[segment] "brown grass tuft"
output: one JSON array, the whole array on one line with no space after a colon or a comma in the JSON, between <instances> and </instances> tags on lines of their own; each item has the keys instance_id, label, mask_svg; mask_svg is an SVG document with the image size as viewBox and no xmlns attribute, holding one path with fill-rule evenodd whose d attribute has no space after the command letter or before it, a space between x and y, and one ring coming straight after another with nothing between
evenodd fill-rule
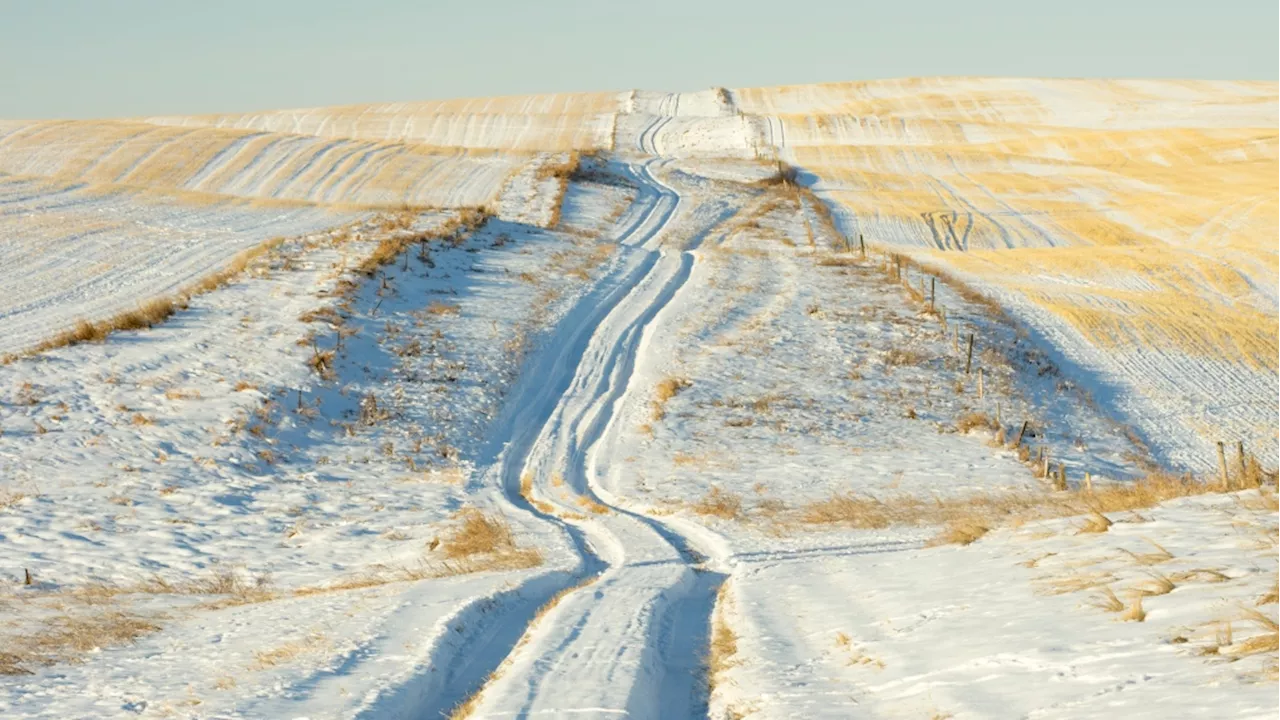
<instances>
[{"instance_id":1,"label":"brown grass tuft","mask_svg":"<svg viewBox=\"0 0 1280 720\"><path fill-rule=\"evenodd\" d=\"M1111 520L1104 515L1095 510L1090 509L1088 517L1078 531L1081 533L1101 533L1106 532L1113 524Z\"/></svg>"},{"instance_id":2,"label":"brown grass tuft","mask_svg":"<svg viewBox=\"0 0 1280 720\"><path fill-rule=\"evenodd\" d=\"M950 521L941 532L930 541L930 545L954 544L969 545L982 537L989 532L990 526L974 518L968 517L961 517Z\"/></svg>"},{"instance_id":3,"label":"brown grass tuft","mask_svg":"<svg viewBox=\"0 0 1280 720\"><path fill-rule=\"evenodd\" d=\"M1168 594L1176 588L1175 583L1167 576L1157 572L1149 572L1150 579L1142 584L1135 586L1134 590L1138 593L1144 596L1156 596Z\"/></svg>"},{"instance_id":4,"label":"brown grass tuft","mask_svg":"<svg viewBox=\"0 0 1280 720\"><path fill-rule=\"evenodd\" d=\"M515 551L516 545L511 531L504 519L473 508L467 508L458 512L454 517L460 524L448 535L444 543L446 558L459 559L480 555Z\"/></svg>"},{"instance_id":5,"label":"brown grass tuft","mask_svg":"<svg viewBox=\"0 0 1280 720\"><path fill-rule=\"evenodd\" d=\"M1266 654L1274 656L1280 648L1280 627L1274 619L1253 608L1244 608L1243 613L1243 619L1262 629L1263 633L1235 643L1228 642L1226 647L1219 648L1221 654L1236 658L1259 654Z\"/></svg>"},{"instance_id":6,"label":"brown grass tuft","mask_svg":"<svg viewBox=\"0 0 1280 720\"><path fill-rule=\"evenodd\" d=\"M459 305L440 301L431 301L424 310L429 314L438 316L449 315L455 315L459 314L461 309Z\"/></svg>"},{"instance_id":7,"label":"brown grass tuft","mask_svg":"<svg viewBox=\"0 0 1280 720\"><path fill-rule=\"evenodd\" d=\"M1271 589L1257 600L1255 604L1259 606L1270 604L1275 604L1280 601L1280 584L1273 579L1273 585ZM4 504L0 502L0 508Z\"/></svg>"},{"instance_id":8,"label":"brown grass tuft","mask_svg":"<svg viewBox=\"0 0 1280 720\"><path fill-rule=\"evenodd\" d=\"M1130 604L1120 616L1119 619L1126 622L1143 622L1147 616L1142 604L1143 593L1139 592L1135 592L1131 597Z\"/></svg>"},{"instance_id":9,"label":"brown grass tuft","mask_svg":"<svg viewBox=\"0 0 1280 720\"><path fill-rule=\"evenodd\" d=\"M1099 609L1109 612L1122 612L1125 608L1124 603L1117 597L1112 589L1108 586L1103 586L1099 592L1099 596L1091 600L1089 604Z\"/></svg>"},{"instance_id":10,"label":"brown grass tuft","mask_svg":"<svg viewBox=\"0 0 1280 720\"><path fill-rule=\"evenodd\" d=\"M984 413L970 412L961 416L955 421L955 425L958 432L963 433L967 433L975 429L988 430L992 431L996 430L998 426L994 419Z\"/></svg>"},{"instance_id":11,"label":"brown grass tuft","mask_svg":"<svg viewBox=\"0 0 1280 720\"><path fill-rule=\"evenodd\" d=\"M739 495L723 491L717 486L713 485L705 496L692 505L692 510L697 514L717 517L728 520L736 520L742 517L742 501Z\"/></svg>"},{"instance_id":12,"label":"brown grass tuft","mask_svg":"<svg viewBox=\"0 0 1280 720\"><path fill-rule=\"evenodd\" d=\"M685 378L672 376L666 378L659 382L655 389L654 398L651 404L652 408L652 421L661 421L666 415L665 407L668 401L685 389L691 386L692 382Z\"/></svg>"}]
</instances>

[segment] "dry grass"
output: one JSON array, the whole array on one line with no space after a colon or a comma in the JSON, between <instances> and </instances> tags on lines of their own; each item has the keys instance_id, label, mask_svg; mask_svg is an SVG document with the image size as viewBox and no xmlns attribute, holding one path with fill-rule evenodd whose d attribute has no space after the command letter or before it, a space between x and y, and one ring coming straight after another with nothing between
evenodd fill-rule
<instances>
[{"instance_id":1,"label":"dry grass","mask_svg":"<svg viewBox=\"0 0 1280 720\"><path fill-rule=\"evenodd\" d=\"M723 491L719 486L713 485L705 496L692 505L691 509L697 514L717 517L728 520L736 520L742 518L742 500L739 495Z\"/></svg>"},{"instance_id":2,"label":"dry grass","mask_svg":"<svg viewBox=\"0 0 1280 720\"><path fill-rule=\"evenodd\" d=\"M967 433L976 429L994 431L999 427L995 420L985 413L975 412L970 412L960 416L954 423L958 432L963 433Z\"/></svg>"},{"instance_id":3,"label":"dry grass","mask_svg":"<svg viewBox=\"0 0 1280 720\"><path fill-rule=\"evenodd\" d=\"M1092 606L1107 612L1120 612L1125 609L1125 605L1115 594L1113 590L1109 587L1104 586L1099 592L1099 595L1088 603Z\"/></svg>"},{"instance_id":4,"label":"dry grass","mask_svg":"<svg viewBox=\"0 0 1280 720\"><path fill-rule=\"evenodd\" d=\"M1146 617L1146 613L1142 605L1143 592L1136 592L1132 594L1129 605L1119 617L1120 620L1127 622L1143 622Z\"/></svg>"},{"instance_id":5,"label":"dry grass","mask_svg":"<svg viewBox=\"0 0 1280 720\"><path fill-rule=\"evenodd\" d=\"M2 489L0 492L0 510L4 510L18 505L18 504L27 497L24 493Z\"/></svg>"},{"instance_id":6,"label":"dry grass","mask_svg":"<svg viewBox=\"0 0 1280 720\"><path fill-rule=\"evenodd\" d=\"M1222 582L1232 579L1223 573L1216 570L1200 568L1186 571L1171 573L1169 577L1176 583L1194 582L1215 583Z\"/></svg>"},{"instance_id":7,"label":"dry grass","mask_svg":"<svg viewBox=\"0 0 1280 720\"><path fill-rule=\"evenodd\" d=\"M255 262L280 247L285 239L276 238L238 254L223 268L193 282L171 295L162 296L143 301L137 307L98 321L80 320L71 328L56 335L19 354L5 356L2 361L7 362L18 357L33 355L56 348L91 342L102 342L114 331L149 329L163 322L180 310L187 308L191 299L222 287L241 275Z\"/></svg>"},{"instance_id":8,"label":"dry grass","mask_svg":"<svg viewBox=\"0 0 1280 720\"><path fill-rule=\"evenodd\" d=\"M890 367L903 366L916 366L925 362L927 358L925 354L917 350L909 348L899 348L895 347L890 349L884 356L883 361L885 365Z\"/></svg>"},{"instance_id":9,"label":"dry grass","mask_svg":"<svg viewBox=\"0 0 1280 720\"><path fill-rule=\"evenodd\" d=\"M426 544L425 549L430 554L442 547L441 560L423 562L412 566L374 565L357 575L327 585L298 588L292 592L295 597L363 589L398 582L408 582L488 571L525 569L539 565L544 561L538 549L520 547L515 541L510 528L501 516L493 515L474 508L465 508L452 515L452 525L442 540L438 537Z\"/></svg>"},{"instance_id":10,"label":"dry grass","mask_svg":"<svg viewBox=\"0 0 1280 720\"><path fill-rule=\"evenodd\" d=\"M611 511L609 507L586 495L580 495L577 500L578 505L592 513L602 515L609 514Z\"/></svg>"},{"instance_id":11,"label":"dry grass","mask_svg":"<svg viewBox=\"0 0 1280 720\"><path fill-rule=\"evenodd\" d=\"M652 411L652 420L656 422L665 418L666 412L666 404L679 393L692 385L691 381L685 378L672 376L666 378L659 382L655 388L654 398L651 403Z\"/></svg>"},{"instance_id":12,"label":"dry grass","mask_svg":"<svg viewBox=\"0 0 1280 720\"><path fill-rule=\"evenodd\" d=\"M1177 585L1167 576L1157 572L1148 573L1150 579L1139 585L1135 586L1134 590L1144 596L1158 596L1167 594L1173 591Z\"/></svg>"},{"instance_id":13,"label":"dry grass","mask_svg":"<svg viewBox=\"0 0 1280 720\"><path fill-rule=\"evenodd\" d=\"M409 232L408 228L412 225L416 212L410 211L389 217L384 230L388 235L380 240L377 246L354 268L355 272L366 277L373 277L382 267L392 264L415 244L425 244L431 241L448 241L456 243L464 236L482 227L492 215L485 208L461 208L458 215L434 230L418 233Z\"/></svg>"},{"instance_id":14,"label":"dry grass","mask_svg":"<svg viewBox=\"0 0 1280 720\"><path fill-rule=\"evenodd\" d=\"M1113 524L1111 520L1096 510L1090 508L1088 517L1078 531L1081 533L1102 533L1107 531Z\"/></svg>"},{"instance_id":15,"label":"dry grass","mask_svg":"<svg viewBox=\"0 0 1280 720\"><path fill-rule=\"evenodd\" d=\"M904 494L880 498L868 495L838 494L800 506L790 515L777 518L775 522L805 525L835 525L876 530L894 525L942 526L946 528L934 542L963 541L980 527L991 529L1003 525L1017 525L1028 521L1088 515L1085 525L1105 530L1111 522L1103 513L1125 512L1150 507L1174 498L1210 493L1230 492L1218 481L1159 474L1153 474L1132 482L1050 494L1032 490L998 492L948 498L922 498ZM1173 557L1155 543L1156 553L1129 553L1137 563L1144 565L1158 564Z\"/></svg>"},{"instance_id":16,"label":"dry grass","mask_svg":"<svg viewBox=\"0 0 1280 720\"><path fill-rule=\"evenodd\" d=\"M782 186L791 188L798 187L798 181L799 169L783 161L777 161L775 164L775 171L771 174L755 183L757 186L765 188Z\"/></svg>"},{"instance_id":17,"label":"dry grass","mask_svg":"<svg viewBox=\"0 0 1280 720\"><path fill-rule=\"evenodd\" d=\"M729 602L728 593L728 581L722 584L717 592L715 609L707 659L708 680L713 691L720 675L737 664L736 656L738 651L737 636L724 620L724 615Z\"/></svg>"},{"instance_id":18,"label":"dry grass","mask_svg":"<svg viewBox=\"0 0 1280 720\"><path fill-rule=\"evenodd\" d=\"M1225 655L1236 658L1260 654L1275 655L1280 648L1280 627L1275 620L1253 608L1242 609L1243 619L1251 623L1262 630L1262 634L1251 637L1239 642L1227 642L1225 647L1219 648L1219 653Z\"/></svg>"},{"instance_id":19,"label":"dry grass","mask_svg":"<svg viewBox=\"0 0 1280 720\"><path fill-rule=\"evenodd\" d=\"M554 177L557 181L557 190L556 195L547 227L553 229L560 225L564 199L571 179L578 173L581 163L581 157L577 152L569 153L564 162L557 164L547 164L540 167L537 173L539 180Z\"/></svg>"},{"instance_id":20,"label":"dry grass","mask_svg":"<svg viewBox=\"0 0 1280 720\"><path fill-rule=\"evenodd\" d=\"M1148 566L1163 563L1175 557L1166 549L1152 540L1143 538L1156 549L1156 552L1144 553L1135 553L1126 549L1121 549L1122 552L1128 555L1138 564L1144 566Z\"/></svg>"},{"instance_id":21,"label":"dry grass","mask_svg":"<svg viewBox=\"0 0 1280 720\"><path fill-rule=\"evenodd\" d=\"M969 545L982 537L990 531L990 527L985 523L973 518L961 517L948 522L942 531L929 542L933 545L950 544Z\"/></svg>"},{"instance_id":22,"label":"dry grass","mask_svg":"<svg viewBox=\"0 0 1280 720\"><path fill-rule=\"evenodd\" d=\"M438 316L449 315L458 315L461 310L460 305L438 301L432 301L425 307L425 312L429 314Z\"/></svg>"},{"instance_id":23,"label":"dry grass","mask_svg":"<svg viewBox=\"0 0 1280 720\"><path fill-rule=\"evenodd\" d=\"M455 514L454 519L458 524L444 541L444 552L446 557L452 559L471 558L480 555L504 554L518 551L511 529L503 518L472 508L466 508Z\"/></svg>"},{"instance_id":24,"label":"dry grass","mask_svg":"<svg viewBox=\"0 0 1280 720\"><path fill-rule=\"evenodd\" d=\"M88 614L62 615L47 619L41 629L12 643L0 653L0 675L30 675L38 668L59 663L78 662L86 655L100 649L132 643L139 638L160 629L153 619L113 610Z\"/></svg>"},{"instance_id":25,"label":"dry grass","mask_svg":"<svg viewBox=\"0 0 1280 720\"><path fill-rule=\"evenodd\" d=\"M851 255L826 255L817 260L816 265L824 267L850 267L859 266L863 264L860 257Z\"/></svg>"},{"instance_id":26,"label":"dry grass","mask_svg":"<svg viewBox=\"0 0 1280 720\"><path fill-rule=\"evenodd\" d=\"M1273 579L1273 584L1271 589L1257 600L1256 605L1260 606L1270 604L1275 604L1280 602L1280 584L1277 580Z\"/></svg>"},{"instance_id":27,"label":"dry grass","mask_svg":"<svg viewBox=\"0 0 1280 720\"><path fill-rule=\"evenodd\" d=\"M533 476L527 473L521 476L520 489L520 495L533 507L544 514L549 515L556 515L556 508L549 503L535 498L533 494Z\"/></svg>"},{"instance_id":28,"label":"dry grass","mask_svg":"<svg viewBox=\"0 0 1280 720\"><path fill-rule=\"evenodd\" d=\"M288 642L269 650L254 652L255 664L253 669L265 669L282 665L293 661L302 656L316 652L328 646L328 640L322 635L314 632L299 640Z\"/></svg>"}]
</instances>

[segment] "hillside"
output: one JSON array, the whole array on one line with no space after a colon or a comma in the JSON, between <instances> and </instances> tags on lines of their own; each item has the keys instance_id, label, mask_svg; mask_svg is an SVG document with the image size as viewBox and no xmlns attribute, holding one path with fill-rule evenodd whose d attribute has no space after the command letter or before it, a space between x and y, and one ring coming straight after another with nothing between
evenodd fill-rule
<instances>
[{"instance_id":1,"label":"hillside","mask_svg":"<svg viewBox=\"0 0 1280 720\"><path fill-rule=\"evenodd\" d=\"M92 121L0 121L0 629L0 714L5 717L410 718L555 717L1274 717L1276 710L1276 494L1280 337L1278 88L1275 83L928 78L773 88L571 94Z\"/></svg>"}]
</instances>

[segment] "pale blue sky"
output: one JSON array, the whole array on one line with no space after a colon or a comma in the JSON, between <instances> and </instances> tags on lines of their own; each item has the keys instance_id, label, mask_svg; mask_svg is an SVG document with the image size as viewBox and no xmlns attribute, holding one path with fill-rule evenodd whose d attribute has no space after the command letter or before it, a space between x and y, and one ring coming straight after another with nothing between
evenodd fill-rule
<instances>
[{"instance_id":1,"label":"pale blue sky","mask_svg":"<svg viewBox=\"0 0 1280 720\"><path fill-rule=\"evenodd\" d=\"M686 90L929 75L1093 77L1162 77L1277 80L1279 11L1277 0L877 0L653 0L626 2L555 0L487 0L420 2L397 0L0 0L0 118L81 117L207 112L558 91L645 89Z\"/></svg>"}]
</instances>

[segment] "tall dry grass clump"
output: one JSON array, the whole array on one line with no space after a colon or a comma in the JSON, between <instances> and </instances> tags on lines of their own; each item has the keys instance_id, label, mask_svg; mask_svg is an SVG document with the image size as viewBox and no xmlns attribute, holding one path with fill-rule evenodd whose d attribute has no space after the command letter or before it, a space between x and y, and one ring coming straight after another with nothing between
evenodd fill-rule
<instances>
[{"instance_id":1,"label":"tall dry grass clump","mask_svg":"<svg viewBox=\"0 0 1280 720\"><path fill-rule=\"evenodd\" d=\"M659 421L665 418L666 412L665 408L667 403L678 394L692 385L691 381L686 378L671 376L660 381L655 388L654 398L651 402L652 411L651 416L653 421Z\"/></svg>"},{"instance_id":2,"label":"tall dry grass clump","mask_svg":"<svg viewBox=\"0 0 1280 720\"><path fill-rule=\"evenodd\" d=\"M535 548L522 548L517 545L510 527L502 517L473 508L466 508L454 515L456 525L443 541L444 556L463 572L473 572L481 570L512 569L533 567L542 563L541 555Z\"/></svg>"}]
</instances>

